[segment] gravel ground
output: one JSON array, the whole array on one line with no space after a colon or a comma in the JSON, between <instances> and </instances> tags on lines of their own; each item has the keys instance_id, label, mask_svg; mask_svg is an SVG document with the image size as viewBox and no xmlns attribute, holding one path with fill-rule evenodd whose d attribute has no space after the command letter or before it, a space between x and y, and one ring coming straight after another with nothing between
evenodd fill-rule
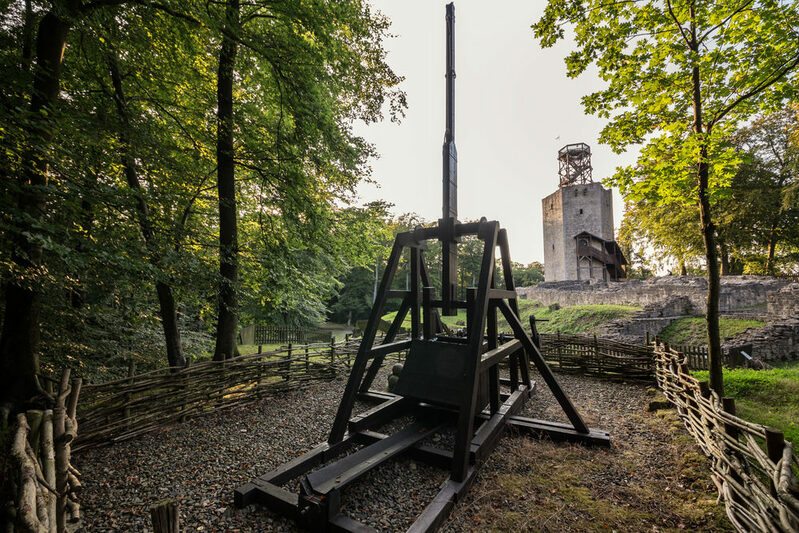
<instances>
[{"instance_id":1,"label":"gravel ground","mask_svg":"<svg viewBox=\"0 0 799 533\"><path fill-rule=\"evenodd\" d=\"M235 487L282 464L326 439L346 380L340 379L314 385L308 389L266 398L248 406L226 410L123 443L79 453L74 459L75 466L81 471L84 488L81 498L83 521L80 530L103 531L147 531L150 526L149 506L164 498L176 498L180 504L183 531L298 531L292 523L259 506L237 511L232 505L232 492ZM448 473L408 459L401 459L382 466L345 491L343 512L382 531L404 531L434 496ZM643 385L609 382L580 376L558 375L559 379L591 427L610 430L613 441L637 439L642 447L635 453L657 452L646 447L658 438L640 424L630 423L630 416L642 416L649 398ZM539 378L538 390L526 408L525 415L554 420L566 420L553 398ZM483 529L474 522L474 514L479 505L473 499L458 507L446 527L451 531ZM513 446L520 438L509 434L494 454L515 454ZM492 466L492 458L484 468L495 474L502 466L501 462ZM449 440L446 434L428 439L437 443ZM374 382L381 386L387 382L385 372ZM491 481L481 473L477 486ZM358 404L356 412L370 406Z\"/></svg>"}]
</instances>

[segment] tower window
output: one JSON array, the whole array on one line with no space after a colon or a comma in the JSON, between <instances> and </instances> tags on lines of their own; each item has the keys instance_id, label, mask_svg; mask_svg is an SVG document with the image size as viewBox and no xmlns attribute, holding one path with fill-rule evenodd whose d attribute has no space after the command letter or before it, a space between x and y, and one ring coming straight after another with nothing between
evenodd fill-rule
<instances>
[{"instance_id":1,"label":"tower window","mask_svg":"<svg viewBox=\"0 0 799 533\"><path fill-rule=\"evenodd\" d=\"M581 209L583 208L579 209L579 214L583 214L583 209Z\"/></svg>"},{"instance_id":2,"label":"tower window","mask_svg":"<svg viewBox=\"0 0 799 533\"><path fill-rule=\"evenodd\" d=\"M552 250L555 250L555 246L556 245L552 244Z\"/></svg>"}]
</instances>

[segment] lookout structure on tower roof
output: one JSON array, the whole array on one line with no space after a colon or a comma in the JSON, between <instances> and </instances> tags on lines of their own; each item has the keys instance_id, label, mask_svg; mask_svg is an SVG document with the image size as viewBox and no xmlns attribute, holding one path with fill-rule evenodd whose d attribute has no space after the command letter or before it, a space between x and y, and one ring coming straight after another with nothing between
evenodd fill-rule
<instances>
[{"instance_id":1,"label":"lookout structure on tower roof","mask_svg":"<svg viewBox=\"0 0 799 533\"><path fill-rule=\"evenodd\" d=\"M567 145L560 149L558 153L560 184L561 187L578 184L592 183L591 151L589 145L581 143Z\"/></svg>"},{"instance_id":2,"label":"lookout structure on tower roof","mask_svg":"<svg viewBox=\"0 0 799 533\"><path fill-rule=\"evenodd\" d=\"M612 192L593 182L590 147L584 143L577 143L564 146L558 152L559 174L559 189L542 200L542 208L544 224L545 281L588 280L617 281L626 277L623 267L627 262L614 239Z\"/></svg>"}]
</instances>

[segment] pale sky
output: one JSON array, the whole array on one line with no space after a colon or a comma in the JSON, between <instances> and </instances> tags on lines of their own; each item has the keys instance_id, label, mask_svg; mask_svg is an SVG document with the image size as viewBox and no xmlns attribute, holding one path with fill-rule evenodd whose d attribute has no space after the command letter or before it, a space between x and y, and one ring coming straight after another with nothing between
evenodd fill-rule
<instances>
[{"instance_id":1,"label":"pale sky","mask_svg":"<svg viewBox=\"0 0 799 533\"><path fill-rule=\"evenodd\" d=\"M541 50L529 26L540 18L545 0L507 0L503 1L459 0L455 1L456 139L458 154L458 214L460 220L485 218L498 220L509 232L511 258L518 262L543 261L541 199L558 189L557 150L566 144L584 141L591 146L594 182L613 174L615 167L633 162L634 154L616 155L596 140L604 123L598 118L584 115L579 98L602 85L595 75L569 80L563 59L570 50L569 43ZM399 125L389 122L356 127L356 132L374 144L382 157L372 162L374 185L364 184L358 190L362 202L381 199L395 204L394 213L414 212L431 221L441 217L442 146L444 133L445 79L445 0L370 0L373 5L392 20L391 33L397 36L387 41L388 62L397 74L406 77L402 85L408 99L407 115ZM621 197L614 190L614 224L618 228L622 214Z\"/></svg>"}]
</instances>

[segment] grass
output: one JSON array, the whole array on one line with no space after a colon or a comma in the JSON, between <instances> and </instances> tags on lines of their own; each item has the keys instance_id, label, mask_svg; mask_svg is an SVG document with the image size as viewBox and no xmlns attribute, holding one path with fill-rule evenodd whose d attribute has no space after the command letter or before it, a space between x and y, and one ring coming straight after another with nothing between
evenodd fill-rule
<instances>
[{"instance_id":1,"label":"grass","mask_svg":"<svg viewBox=\"0 0 799 533\"><path fill-rule=\"evenodd\" d=\"M630 422L615 428L617 436L612 448L606 449L532 439L512 433L504 438L478 474L475 486L457 507L446 527L450 531L498 531L585 532L638 531L734 531L725 516L724 505L716 505L716 491L710 479L708 462L683 427L673 409L654 413L627 413Z\"/></svg>"},{"instance_id":2,"label":"grass","mask_svg":"<svg viewBox=\"0 0 799 533\"><path fill-rule=\"evenodd\" d=\"M586 305L563 307L558 309L550 308L534 301L528 300L518 300L520 313L523 324L527 327L529 323L529 315L535 315L537 319L544 319L549 321L538 323L538 330L543 333L555 333L559 331L566 334L586 333L591 334L596 333L599 327L617 319L623 318L640 309L637 307L617 305ZM464 327L466 320L465 310L460 309L458 316L448 317L442 317L442 321L449 327ZM498 322L498 330L510 333L511 329L506 320L500 315ZM384 320L389 323L396 317L396 311L383 316ZM411 324L410 317L406 316L402 326L409 330Z\"/></svg>"},{"instance_id":3,"label":"grass","mask_svg":"<svg viewBox=\"0 0 799 533\"><path fill-rule=\"evenodd\" d=\"M770 370L734 369L724 368L724 383L725 395L735 397L738 416L750 422L766 425L782 431L786 439L799 445L799 361L793 361ZM708 371L697 371L692 374L702 380L708 379Z\"/></svg>"},{"instance_id":4,"label":"grass","mask_svg":"<svg viewBox=\"0 0 799 533\"><path fill-rule=\"evenodd\" d=\"M673 345L702 345L706 344L706 322L704 317L693 317L689 318L681 318L674 321L659 334L661 340ZM720 329L720 335L722 339L734 336L751 327L753 328L765 326L765 322L754 320L747 320L721 317L719 321Z\"/></svg>"}]
</instances>

